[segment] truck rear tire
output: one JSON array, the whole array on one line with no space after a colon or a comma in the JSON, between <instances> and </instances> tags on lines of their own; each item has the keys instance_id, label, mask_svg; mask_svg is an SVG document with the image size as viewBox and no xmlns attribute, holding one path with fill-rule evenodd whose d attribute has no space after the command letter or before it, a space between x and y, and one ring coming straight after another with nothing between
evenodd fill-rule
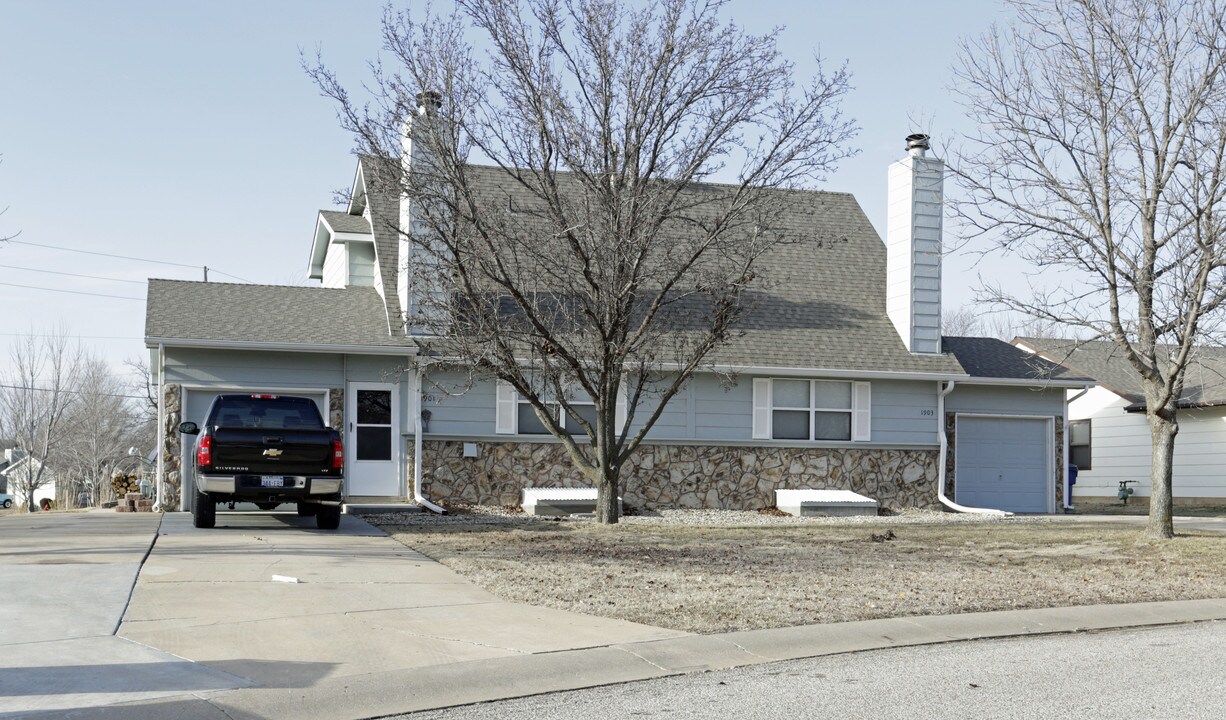
<instances>
[{"instance_id":1,"label":"truck rear tire","mask_svg":"<svg viewBox=\"0 0 1226 720\"><path fill-rule=\"evenodd\" d=\"M192 510L193 520L193 526L197 528L215 528L216 505L215 501L206 493L196 492Z\"/></svg>"},{"instance_id":2,"label":"truck rear tire","mask_svg":"<svg viewBox=\"0 0 1226 720\"><path fill-rule=\"evenodd\" d=\"M316 522L318 528L322 530L334 530L339 527L341 511L340 505L317 505Z\"/></svg>"}]
</instances>

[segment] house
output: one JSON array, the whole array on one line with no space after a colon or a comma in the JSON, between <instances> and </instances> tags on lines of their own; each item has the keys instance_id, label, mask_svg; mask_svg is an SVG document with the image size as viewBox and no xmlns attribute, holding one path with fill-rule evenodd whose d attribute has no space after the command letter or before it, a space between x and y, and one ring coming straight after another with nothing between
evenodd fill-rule
<instances>
[{"instance_id":1,"label":"house","mask_svg":"<svg viewBox=\"0 0 1226 720\"><path fill-rule=\"evenodd\" d=\"M700 373L673 399L622 476L624 503L635 508L682 507L762 508L773 505L775 489L847 489L872 497L888 508L970 506L1025 512L1054 512L1065 502L1064 445L1065 389L1086 387L1091 381L998 340L940 336L941 245L943 162L929 155L925 136L912 136L905 157L891 166L888 244L883 243L851 194L791 190L786 218L802 238L772 251L760 266L775 281L741 326L744 335L715 353L712 371ZM436 390L464 385L463 373L439 368L419 354L404 310L414 305L396 225L412 203L381 176L376 159L360 157L346 207L318 212L309 258L310 275L322 288L150 280L145 334L160 387L160 465L169 507L191 505L190 457L175 429L183 419L199 422L215 394L228 391L287 392L312 397L346 442L346 490L350 497L517 504L521 488L586 485L508 384L480 380L459 395ZM499 169L472 167L490 186L499 187ZM735 374L730 387L715 371Z\"/></svg>"},{"instance_id":2,"label":"house","mask_svg":"<svg viewBox=\"0 0 1226 720\"><path fill-rule=\"evenodd\" d=\"M19 503L25 502L25 488L42 464L19 448L12 448L4 451L3 460L0 464L0 491L14 495ZM44 500L55 501L57 488L58 477L50 467L44 473L39 487L34 490L33 497L35 505L40 505Z\"/></svg>"},{"instance_id":3,"label":"house","mask_svg":"<svg viewBox=\"0 0 1226 720\"><path fill-rule=\"evenodd\" d=\"M1146 404L1140 378L1114 342L1106 340L1085 342L1065 339L1020 337L1013 341L1018 347L1064 365L1097 381L1096 386L1084 392L1070 392L1070 462L1079 469L1073 497L1077 504L1118 503L1117 494L1121 481L1128 481L1138 501L1144 502L1150 493L1151 437L1145 413ZM1220 505L1226 502L1226 478L1221 471L1226 464L1226 348L1198 347L1188 368L1184 391L1178 402L1179 431L1175 443L1172 491L1176 506L1204 504Z\"/></svg>"}]
</instances>

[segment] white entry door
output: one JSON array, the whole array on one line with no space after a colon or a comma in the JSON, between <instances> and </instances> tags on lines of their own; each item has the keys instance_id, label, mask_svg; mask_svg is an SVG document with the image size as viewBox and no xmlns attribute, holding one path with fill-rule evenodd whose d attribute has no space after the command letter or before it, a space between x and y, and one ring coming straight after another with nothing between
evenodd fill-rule
<instances>
[{"instance_id":1,"label":"white entry door","mask_svg":"<svg viewBox=\"0 0 1226 720\"><path fill-rule=\"evenodd\" d=\"M402 495L399 470L400 459L399 422L399 406L395 385L388 383L354 383L349 383L346 395L347 439L345 446L347 460L346 495L394 497Z\"/></svg>"}]
</instances>

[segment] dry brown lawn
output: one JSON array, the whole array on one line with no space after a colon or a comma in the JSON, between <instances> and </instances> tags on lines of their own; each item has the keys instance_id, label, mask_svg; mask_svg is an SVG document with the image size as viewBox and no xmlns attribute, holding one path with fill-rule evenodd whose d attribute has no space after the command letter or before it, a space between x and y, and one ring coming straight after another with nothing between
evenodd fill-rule
<instances>
[{"instance_id":1,"label":"dry brown lawn","mask_svg":"<svg viewBox=\"0 0 1226 720\"><path fill-rule=\"evenodd\" d=\"M1094 523L1018 523L906 525L884 523L758 527L709 527L629 524L603 527L587 521L506 525L463 525L386 528L397 540L445 564L504 599L700 633L903 616L1108 603L1226 597L1226 534L1189 533L1167 542L1146 540L1138 528ZM893 531L895 540L872 539Z\"/></svg>"}]
</instances>

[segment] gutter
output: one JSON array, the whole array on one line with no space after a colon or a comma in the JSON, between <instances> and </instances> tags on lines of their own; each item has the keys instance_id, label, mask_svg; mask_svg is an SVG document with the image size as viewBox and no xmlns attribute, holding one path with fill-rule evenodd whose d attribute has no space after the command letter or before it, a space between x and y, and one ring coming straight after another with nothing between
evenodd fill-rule
<instances>
[{"instance_id":1,"label":"gutter","mask_svg":"<svg viewBox=\"0 0 1226 720\"><path fill-rule=\"evenodd\" d=\"M937 409L937 430L939 441L939 455L937 487L939 501L945 506L954 512L1000 516L1006 517L1012 515L1012 513L995 509L981 508L976 508L960 505L948 498L945 494L945 485L948 454L948 443L945 431L945 398L955 387L955 381L950 380L946 382L938 382Z\"/></svg>"},{"instance_id":2,"label":"gutter","mask_svg":"<svg viewBox=\"0 0 1226 720\"><path fill-rule=\"evenodd\" d=\"M158 446L156 478L156 497L153 512L163 512L165 464L165 438L166 432L164 406L164 345L159 342L158 349L157 383L158 401L158 431L157 438ZM181 488L181 494L185 489Z\"/></svg>"},{"instance_id":3,"label":"gutter","mask_svg":"<svg viewBox=\"0 0 1226 720\"><path fill-rule=\"evenodd\" d=\"M299 343L287 343L252 341L234 341L147 337L145 341L148 348L156 344L160 347L167 344L175 347L240 350L258 350L319 353L343 353L373 355L404 355L407 351L411 356L417 352L414 346L378 346L343 344L329 345L315 345Z\"/></svg>"},{"instance_id":4,"label":"gutter","mask_svg":"<svg viewBox=\"0 0 1226 720\"><path fill-rule=\"evenodd\" d=\"M1074 507L1071 503L1071 484L1068 470L1069 464L1070 443L1069 430L1069 412L1071 403L1088 393L1089 387L1071 397L1065 397L1063 420L1064 424L1063 433L1063 468L1062 468L1064 479L1063 507L1065 511L1073 511Z\"/></svg>"},{"instance_id":5,"label":"gutter","mask_svg":"<svg viewBox=\"0 0 1226 720\"><path fill-rule=\"evenodd\" d=\"M440 515L448 514L445 509L431 502L425 498L422 490L423 470L423 450L422 397L421 387L424 365L418 364L415 374L415 381L413 387L415 397L413 405L414 419L414 451L413 474L413 498L419 504Z\"/></svg>"}]
</instances>

